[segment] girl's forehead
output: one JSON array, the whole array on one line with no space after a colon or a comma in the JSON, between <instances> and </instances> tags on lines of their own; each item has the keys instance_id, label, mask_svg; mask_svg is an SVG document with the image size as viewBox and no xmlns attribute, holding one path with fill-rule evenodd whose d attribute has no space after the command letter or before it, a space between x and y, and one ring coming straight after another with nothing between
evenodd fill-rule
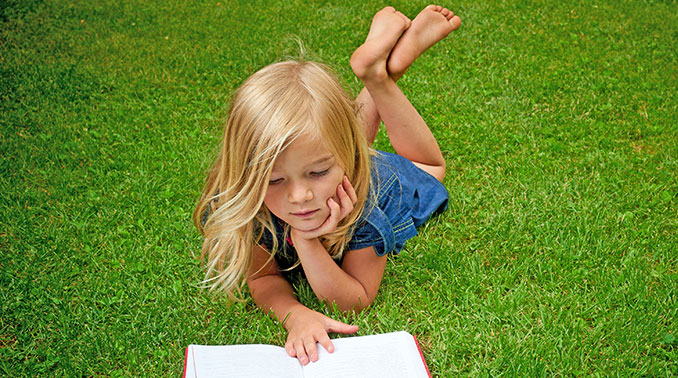
<instances>
[{"instance_id":1,"label":"girl's forehead","mask_svg":"<svg viewBox=\"0 0 678 378\"><path fill-rule=\"evenodd\" d=\"M331 153L328 149L326 145L319 136L305 134L301 134L294 139L283 151L288 150L302 150L314 155L325 153Z\"/></svg>"},{"instance_id":2,"label":"girl's forehead","mask_svg":"<svg viewBox=\"0 0 678 378\"><path fill-rule=\"evenodd\" d=\"M308 165L319 164L325 161L328 161L334 158L334 154L317 138L302 135L298 137L293 141L279 154L274 163L273 169L281 169L283 166L291 164L298 167L303 167Z\"/></svg>"}]
</instances>

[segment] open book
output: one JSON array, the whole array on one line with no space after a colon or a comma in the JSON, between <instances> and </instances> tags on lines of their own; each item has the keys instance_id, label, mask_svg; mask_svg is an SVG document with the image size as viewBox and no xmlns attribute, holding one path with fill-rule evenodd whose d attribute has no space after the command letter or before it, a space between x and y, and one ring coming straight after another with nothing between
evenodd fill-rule
<instances>
[{"instance_id":1,"label":"open book","mask_svg":"<svg viewBox=\"0 0 678 378\"><path fill-rule=\"evenodd\" d=\"M317 362L310 362L303 367L296 358L289 357L284 348L276 346L256 344L248 345L232 345L216 346L190 345L186 350L184 378L227 377L388 377L431 377L415 336L403 331L384 334L336 339L332 339L335 349L334 353L330 354L318 343L319 358Z\"/></svg>"}]
</instances>

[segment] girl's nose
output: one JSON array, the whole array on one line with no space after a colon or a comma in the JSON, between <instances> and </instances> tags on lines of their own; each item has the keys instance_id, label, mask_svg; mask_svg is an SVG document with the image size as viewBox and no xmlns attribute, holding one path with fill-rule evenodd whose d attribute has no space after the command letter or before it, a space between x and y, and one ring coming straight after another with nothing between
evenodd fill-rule
<instances>
[{"instance_id":1,"label":"girl's nose","mask_svg":"<svg viewBox=\"0 0 678 378\"><path fill-rule=\"evenodd\" d=\"M289 193L289 201L292 203L302 203L311 200L313 196L311 188L303 183L294 183L291 187Z\"/></svg>"}]
</instances>

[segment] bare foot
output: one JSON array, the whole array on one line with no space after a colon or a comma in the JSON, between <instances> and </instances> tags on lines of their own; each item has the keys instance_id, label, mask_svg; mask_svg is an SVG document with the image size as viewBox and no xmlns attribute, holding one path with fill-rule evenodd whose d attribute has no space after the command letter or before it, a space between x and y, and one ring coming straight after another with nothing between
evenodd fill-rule
<instances>
[{"instance_id":1,"label":"bare foot","mask_svg":"<svg viewBox=\"0 0 678 378\"><path fill-rule=\"evenodd\" d=\"M350 61L351 66L354 72L362 81L384 79L388 77L387 65L387 61L391 51L400 37L410 24L410 20L404 15L396 10L392 7L386 7L375 14L366 41L352 55Z\"/></svg>"},{"instance_id":2,"label":"bare foot","mask_svg":"<svg viewBox=\"0 0 678 378\"><path fill-rule=\"evenodd\" d=\"M389 74L396 80L400 78L414 61L424 52L429 48L455 30L461 25L461 19L451 11L438 5L429 5L419 13L411 23L411 27L406 30L393 49L387 64Z\"/></svg>"}]
</instances>

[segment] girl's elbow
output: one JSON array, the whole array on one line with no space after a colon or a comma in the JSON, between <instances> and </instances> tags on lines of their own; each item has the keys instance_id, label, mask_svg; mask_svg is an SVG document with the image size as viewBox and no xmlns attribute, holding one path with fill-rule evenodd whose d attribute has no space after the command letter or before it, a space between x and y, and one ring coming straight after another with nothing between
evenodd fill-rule
<instances>
[{"instance_id":1,"label":"girl's elbow","mask_svg":"<svg viewBox=\"0 0 678 378\"><path fill-rule=\"evenodd\" d=\"M344 313L360 313L371 305L374 301L376 297L376 291L372 296L362 285L351 294L345 292L341 293L336 293L336 296L323 296L316 293L317 298L321 301L325 303L330 307L338 310Z\"/></svg>"},{"instance_id":2,"label":"girl's elbow","mask_svg":"<svg viewBox=\"0 0 678 378\"><path fill-rule=\"evenodd\" d=\"M366 302L359 301L359 302L355 304L353 308L345 312L351 312L356 314L360 313L365 310L371 305L373 301L364 301Z\"/></svg>"},{"instance_id":3,"label":"girl's elbow","mask_svg":"<svg viewBox=\"0 0 678 378\"><path fill-rule=\"evenodd\" d=\"M353 313L357 314L368 308L374 301L374 298L358 296L355 301L350 301L342 305L336 304L338 309L344 313L348 314Z\"/></svg>"}]
</instances>

